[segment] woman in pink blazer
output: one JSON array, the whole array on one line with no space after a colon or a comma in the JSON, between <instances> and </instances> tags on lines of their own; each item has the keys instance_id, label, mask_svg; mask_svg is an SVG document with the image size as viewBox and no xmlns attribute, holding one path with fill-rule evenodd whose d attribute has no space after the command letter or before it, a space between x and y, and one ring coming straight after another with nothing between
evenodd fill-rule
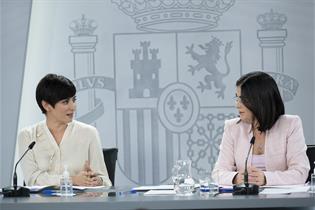
<instances>
[{"instance_id":1,"label":"woman in pink blazer","mask_svg":"<svg viewBox=\"0 0 315 210\"><path fill-rule=\"evenodd\" d=\"M306 152L306 148L301 119L297 116L291 115L285 115L284 105L282 100L276 83L271 76L263 72L250 72L239 79L236 83L236 105L240 117L226 121L222 141L220 147L220 152L212 174L213 178L221 185L225 185L240 184L244 183L244 173L246 156L250 148L250 140L255 136L255 141L249 154L248 163L248 183L259 185L277 185L302 184L306 181L310 167Z\"/></svg>"}]
</instances>

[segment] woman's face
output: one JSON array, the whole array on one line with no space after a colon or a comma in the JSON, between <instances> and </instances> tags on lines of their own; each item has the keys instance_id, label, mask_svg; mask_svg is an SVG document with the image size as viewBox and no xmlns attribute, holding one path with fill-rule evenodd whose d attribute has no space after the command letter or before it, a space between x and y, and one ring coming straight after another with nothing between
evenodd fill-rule
<instances>
[{"instance_id":1,"label":"woman's face","mask_svg":"<svg viewBox=\"0 0 315 210\"><path fill-rule=\"evenodd\" d=\"M50 119L55 121L59 123L65 124L70 123L73 119L76 109L76 96L73 96L73 97L66 99L61 100L56 103L54 108L51 105L49 110L47 110L47 117L51 118Z\"/></svg>"},{"instance_id":2,"label":"woman's face","mask_svg":"<svg viewBox=\"0 0 315 210\"><path fill-rule=\"evenodd\" d=\"M252 123L254 119L254 116L252 112L242 103L241 94L241 87L238 86L236 89L236 108L238 109L239 115L241 120L247 123Z\"/></svg>"}]
</instances>

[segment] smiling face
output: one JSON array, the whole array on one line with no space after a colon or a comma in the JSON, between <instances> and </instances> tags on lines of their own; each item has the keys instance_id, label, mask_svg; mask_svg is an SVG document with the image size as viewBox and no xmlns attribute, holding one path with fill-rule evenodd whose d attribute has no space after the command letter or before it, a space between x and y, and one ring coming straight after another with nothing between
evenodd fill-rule
<instances>
[{"instance_id":1,"label":"smiling face","mask_svg":"<svg viewBox=\"0 0 315 210\"><path fill-rule=\"evenodd\" d=\"M46 117L51 121L57 122L59 124L67 124L71 122L73 120L74 114L76 110L76 96L74 96L69 98L61 100L56 103L54 107L46 102L44 101L42 102L44 107L46 111Z\"/></svg>"},{"instance_id":2,"label":"smiling face","mask_svg":"<svg viewBox=\"0 0 315 210\"><path fill-rule=\"evenodd\" d=\"M247 123L248 123L252 124L254 120L254 116L253 114L242 102L241 87L239 86L237 86L236 91L236 108L238 109L239 115L241 120Z\"/></svg>"}]
</instances>

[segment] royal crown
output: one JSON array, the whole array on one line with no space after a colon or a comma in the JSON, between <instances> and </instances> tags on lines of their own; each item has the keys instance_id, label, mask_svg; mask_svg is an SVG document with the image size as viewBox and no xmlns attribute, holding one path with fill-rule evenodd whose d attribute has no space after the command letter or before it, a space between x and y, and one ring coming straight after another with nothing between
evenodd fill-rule
<instances>
[{"instance_id":1,"label":"royal crown","mask_svg":"<svg viewBox=\"0 0 315 210\"><path fill-rule=\"evenodd\" d=\"M263 29L268 30L275 30L282 29L283 25L286 23L287 19L287 18L285 15L275 12L271 9L271 11L258 16L257 18L257 22L260 24Z\"/></svg>"},{"instance_id":2,"label":"royal crown","mask_svg":"<svg viewBox=\"0 0 315 210\"><path fill-rule=\"evenodd\" d=\"M81 19L78 19L71 22L69 28L73 31L75 35L80 36L84 36L93 35L94 30L97 28L97 25L95 21L93 20L87 19L86 20L85 15L82 15Z\"/></svg>"},{"instance_id":3,"label":"royal crown","mask_svg":"<svg viewBox=\"0 0 315 210\"><path fill-rule=\"evenodd\" d=\"M197 31L210 29L216 27L220 16L230 8L234 4L235 0L112 0L124 13L133 18L139 30L155 32L164 31L178 31L182 30L189 31Z\"/></svg>"}]
</instances>

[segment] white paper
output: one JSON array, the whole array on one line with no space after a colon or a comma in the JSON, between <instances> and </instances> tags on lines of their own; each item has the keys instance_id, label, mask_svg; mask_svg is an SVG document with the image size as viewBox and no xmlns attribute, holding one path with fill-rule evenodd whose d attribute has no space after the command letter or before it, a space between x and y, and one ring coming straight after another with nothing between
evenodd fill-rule
<instances>
[{"instance_id":1,"label":"white paper","mask_svg":"<svg viewBox=\"0 0 315 210\"><path fill-rule=\"evenodd\" d=\"M173 190L174 188L174 186L172 185L159 185L155 186L141 186L132 188L132 190L139 191L155 190Z\"/></svg>"},{"instance_id":2,"label":"white paper","mask_svg":"<svg viewBox=\"0 0 315 210\"><path fill-rule=\"evenodd\" d=\"M233 189L233 185L219 185L220 188L224 188Z\"/></svg>"},{"instance_id":3,"label":"white paper","mask_svg":"<svg viewBox=\"0 0 315 210\"><path fill-rule=\"evenodd\" d=\"M309 186L306 186L302 185L304 186L300 186L292 187L293 186L279 187L281 186L276 187L266 188L258 194L287 194L301 192L308 192L309 188Z\"/></svg>"},{"instance_id":4,"label":"white paper","mask_svg":"<svg viewBox=\"0 0 315 210\"><path fill-rule=\"evenodd\" d=\"M301 187L308 186L308 184L298 184L296 185L275 185L267 186L269 185L265 186L262 186L262 188L297 188Z\"/></svg>"},{"instance_id":5,"label":"white paper","mask_svg":"<svg viewBox=\"0 0 315 210\"><path fill-rule=\"evenodd\" d=\"M59 189L59 186L54 186L48 185L40 186L34 185L36 186L24 186L27 188L32 192L35 192L40 191L46 188L57 189ZM77 190L94 189L98 189L105 188L105 186L73 186L73 189Z\"/></svg>"},{"instance_id":6,"label":"white paper","mask_svg":"<svg viewBox=\"0 0 315 210\"><path fill-rule=\"evenodd\" d=\"M74 193L66 195L64 195L60 193L52 193L51 195L63 197L71 197L77 195Z\"/></svg>"},{"instance_id":7,"label":"white paper","mask_svg":"<svg viewBox=\"0 0 315 210\"><path fill-rule=\"evenodd\" d=\"M174 195L176 194L174 190L150 190L146 192L143 194L147 196L150 195Z\"/></svg>"},{"instance_id":8,"label":"white paper","mask_svg":"<svg viewBox=\"0 0 315 210\"><path fill-rule=\"evenodd\" d=\"M50 187L50 185L39 186L35 185L33 186L24 186L27 188L31 191L38 191L47 187ZM53 187L52 185L51 187Z\"/></svg>"},{"instance_id":9,"label":"white paper","mask_svg":"<svg viewBox=\"0 0 315 210\"><path fill-rule=\"evenodd\" d=\"M73 189L81 190L90 189L100 189L105 188L107 187L102 185L100 186L73 186Z\"/></svg>"},{"instance_id":10,"label":"white paper","mask_svg":"<svg viewBox=\"0 0 315 210\"><path fill-rule=\"evenodd\" d=\"M59 186L51 185L45 185L41 186L39 185L36 185L32 186L24 186L29 189L31 193L35 193L39 192L43 190L49 189L52 190L59 189Z\"/></svg>"}]
</instances>

